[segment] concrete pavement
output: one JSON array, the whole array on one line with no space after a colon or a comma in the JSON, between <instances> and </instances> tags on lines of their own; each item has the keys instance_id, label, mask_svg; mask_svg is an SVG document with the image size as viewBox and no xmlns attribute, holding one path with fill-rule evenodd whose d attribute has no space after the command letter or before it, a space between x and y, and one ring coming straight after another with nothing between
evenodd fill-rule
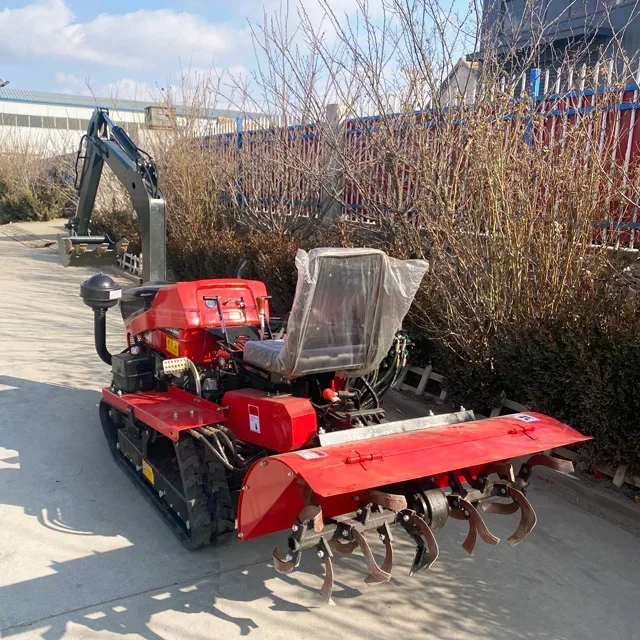
<instances>
[{"instance_id":1,"label":"concrete pavement","mask_svg":"<svg viewBox=\"0 0 640 640\"><path fill-rule=\"evenodd\" d=\"M109 372L93 352L92 313L78 298L78 287L91 271L62 268L51 250L28 248L0 234L0 637L18 640L72 638L233 638L245 635L255 638L413 638L531 640L631 640L639 637L640 556L637 536L570 503L551 485L540 481L530 493L539 523L527 541L518 547L479 545L471 558L459 547L465 535L465 524L452 520L438 536L442 555L431 571L410 579L406 575L414 549L398 532L396 569L392 583L370 588L363 584L365 564L358 554L336 561L336 607L318 607L319 570L312 556L288 578L277 577L269 563L272 549L283 539L280 535L241 544L232 539L195 554L184 550L160 518L111 460L96 414L100 387L109 382ZM491 530L504 539L517 524L514 518L492 517ZM122 344L121 324L115 312L109 315L109 345L114 349Z\"/></svg>"}]
</instances>

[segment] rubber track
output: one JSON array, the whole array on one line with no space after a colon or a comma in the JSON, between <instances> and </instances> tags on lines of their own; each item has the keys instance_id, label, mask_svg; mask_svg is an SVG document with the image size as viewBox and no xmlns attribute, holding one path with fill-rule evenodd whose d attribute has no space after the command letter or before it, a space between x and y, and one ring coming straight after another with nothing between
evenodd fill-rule
<instances>
[{"instance_id":1,"label":"rubber track","mask_svg":"<svg viewBox=\"0 0 640 640\"><path fill-rule=\"evenodd\" d=\"M205 469L199 450L201 446L196 447L195 439L185 434L174 446L182 480L183 489L189 512L189 529L193 548L198 548L209 544L212 534L211 519L208 506L208 499L203 487L204 479L202 473Z\"/></svg>"},{"instance_id":2,"label":"rubber track","mask_svg":"<svg viewBox=\"0 0 640 640\"><path fill-rule=\"evenodd\" d=\"M101 400L100 407L100 418L112 455L117 463L128 475L148 501L169 525L184 546L191 551L210 544L216 537L235 531L235 508L227 479L226 470L206 447L186 434L173 446L180 471L183 489L189 512L188 520L189 524L187 531L183 522L163 500L159 498L155 489L146 482L117 448L116 426L109 414L110 405Z\"/></svg>"},{"instance_id":3,"label":"rubber track","mask_svg":"<svg viewBox=\"0 0 640 640\"><path fill-rule=\"evenodd\" d=\"M235 528L235 509L228 483L226 470L208 449L204 447L204 467L206 471L206 478L205 491L208 497L208 509L211 516L211 532L212 540L221 535L233 532Z\"/></svg>"},{"instance_id":4,"label":"rubber track","mask_svg":"<svg viewBox=\"0 0 640 640\"><path fill-rule=\"evenodd\" d=\"M195 550L190 536L184 527L184 523L158 496L154 488L145 481L126 458L119 451L116 446L117 439L116 432L116 426L112 421L108 413L110 406L102 400L99 407L102 427L106 437L113 459L129 478L147 501L164 520L184 547L189 550Z\"/></svg>"}]
</instances>

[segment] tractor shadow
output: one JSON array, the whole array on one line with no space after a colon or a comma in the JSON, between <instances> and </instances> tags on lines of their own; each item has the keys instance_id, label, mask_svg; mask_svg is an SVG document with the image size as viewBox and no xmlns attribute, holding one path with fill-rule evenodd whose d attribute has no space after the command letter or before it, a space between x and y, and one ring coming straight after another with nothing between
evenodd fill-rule
<instances>
[{"instance_id":1,"label":"tractor shadow","mask_svg":"<svg viewBox=\"0 0 640 640\"><path fill-rule=\"evenodd\" d=\"M9 513L9 519L0 517L0 527L9 542L9 563L4 564L0 594L0 637L16 637L28 631L47 640L56 640L74 632L84 638L99 632L137 636L151 640L188 633L189 637L210 637L214 633L232 637L263 633L280 638L286 624L286 635L305 637L339 637L370 638L372 628L378 637L418 637L451 638L499 637L526 640L568 640L576 635L549 632L540 627L522 631L518 601L533 585L523 570L509 556L508 549L478 548L475 559L465 557L458 546L466 532L454 521L441 541L441 558L431 570L408 580L406 574L413 558L413 545L396 533L396 569L389 585L364 586L365 566L360 554L336 558L334 601L338 606L321 606L318 593L323 573L313 553L305 554L301 567L289 576L278 576L268 562L274 547L284 541L284 534L239 544L232 536L203 551L187 552L110 457L97 416L99 393L0 375L0 514ZM539 605L552 606L555 598L550 592ZM20 571L24 564L35 565L30 575ZM508 534L514 522L508 522L498 535Z\"/></svg>"}]
</instances>

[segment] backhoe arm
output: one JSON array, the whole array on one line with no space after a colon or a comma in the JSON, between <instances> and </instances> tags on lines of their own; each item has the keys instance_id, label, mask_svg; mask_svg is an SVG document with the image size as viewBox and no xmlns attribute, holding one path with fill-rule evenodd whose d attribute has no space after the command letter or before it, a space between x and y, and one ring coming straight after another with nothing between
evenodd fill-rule
<instances>
[{"instance_id":1,"label":"backhoe arm","mask_svg":"<svg viewBox=\"0 0 640 640\"><path fill-rule=\"evenodd\" d=\"M126 251L126 240L116 244L108 235L91 235L90 222L105 161L126 189L131 199L135 216L140 225L144 281L161 281L166 279L166 230L165 201L158 185L156 167L149 155L138 148L125 131L111 120L106 110L96 109L89 123L87 133L84 137L85 155L81 156L82 142L76 162L76 168L82 159L82 164L78 184L78 203L76 217L70 219L66 226L70 229L70 235L59 237L58 241L61 260L64 266L83 266L89 264L115 263L117 255Z\"/></svg>"}]
</instances>

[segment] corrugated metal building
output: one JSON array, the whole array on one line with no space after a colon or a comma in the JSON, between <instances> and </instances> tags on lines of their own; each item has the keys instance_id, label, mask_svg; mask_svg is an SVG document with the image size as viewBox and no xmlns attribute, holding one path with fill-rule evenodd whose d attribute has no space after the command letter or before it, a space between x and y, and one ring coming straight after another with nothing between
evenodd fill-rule
<instances>
[{"instance_id":1,"label":"corrugated metal building","mask_svg":"<svg viewBox=\"0 0 640 640\"><path fill-rule=\"evenodd\" d=\"M112 118L135 138L152 125L154 115L163 115L157 110L149 108L153 102L138 101L6 88L0 88L0 152L19 152L52 155L66 154L76 150L82 136L86 132L89 120L96 107L107 108ZM219 109L209 109L200 115L203 125L214 124L220 120L241 117L241 112ZM185 116L178 105L176 116L179 120Z\"/></svg>"}]
</instances>

